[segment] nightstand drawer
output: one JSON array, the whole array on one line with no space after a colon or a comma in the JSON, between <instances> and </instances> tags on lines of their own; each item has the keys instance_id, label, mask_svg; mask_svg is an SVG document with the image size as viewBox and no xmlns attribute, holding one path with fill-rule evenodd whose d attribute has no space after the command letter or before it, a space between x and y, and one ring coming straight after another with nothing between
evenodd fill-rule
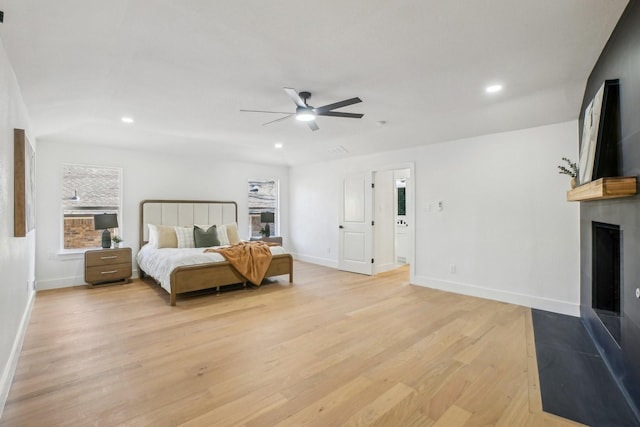
<instances>
[{"instance_id":1,"label":"nightstand drawer","mask_svg":"<svg viewBox=\"0 0 640 427\"><path fill-rule=\"evenodd\" d=\"M86 267L85 276L85 281L89 283L116 281L130 278L132 275L132 266L130 261L126 263L118 264L111 264L107 265Z\"/></svg>"},{"instance_id":2,"label":"nightstand drawer","mask_svg":"<svg viewBox=\"0 0 640 427\"><path fill-rule=\"evenodd\" d=\"M124 248L120 249L112 249L93 251L87 251L85 254L85 267L108 265L114 264L131 263L131 252L130 248Z\"/></svg>"},{"instance_id":3,"label":"nightstand drawer","mask_svg":"<svg viewBox=\"0 0 640 427\"><path fill-rule=\"evenodd\" d=\"M132 259L131 248L118 248L116 249L107 249L88 251L85 252L85 280L91 286L96 284L117 283L128 283L129 279L132 275Z\"/></svg>"}]
</instances>

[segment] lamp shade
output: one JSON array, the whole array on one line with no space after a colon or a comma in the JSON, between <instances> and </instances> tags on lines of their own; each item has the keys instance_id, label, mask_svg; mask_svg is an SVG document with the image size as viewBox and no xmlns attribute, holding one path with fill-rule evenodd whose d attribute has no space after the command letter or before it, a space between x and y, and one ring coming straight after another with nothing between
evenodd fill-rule
<instances>
[{"instance_id":1,"label":"lamp shade","mask_svg":"<svg viewBox=\"0 0 640 427\"><path fill-rule=\"evenodd\" d=\"M275 216L273 212L262 212L260 215L260 219L261 223L273 223L275 220Z\"/></svg>"},{"instance_id":2,"label":"lamp shade","mask_svg":"<svg viewBox=\"0 0 640 427\"><path fill-rule=\"evenodd\" d=\"M117 218L117 214L109 214L105 213L105 214L94 215L94 230L100 230L112 228L117 228L118 226Z\"/></svg>"}]
</instances>

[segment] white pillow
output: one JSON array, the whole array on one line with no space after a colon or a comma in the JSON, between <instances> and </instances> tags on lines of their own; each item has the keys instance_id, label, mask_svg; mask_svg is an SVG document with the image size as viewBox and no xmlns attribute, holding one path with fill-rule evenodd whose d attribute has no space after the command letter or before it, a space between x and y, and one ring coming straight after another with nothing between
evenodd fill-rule
<instances>
[{"instance_id":1,"label":"white pillow","mask_svg":"<svg viewBox=\"0 0 640 427\"><path fill-rule=\"evenodd\" d=\"M227 229L227 225L217 225L217 229L218 239L220 241L220 245L223 246L230 245L229 236L228 238Z\"/></svg>"},{"instance_id":2,"label":"white pillow","mask_svg":"<svg viewBox=\"0 0 640 427\"><path fill-rule=\"evenodd\" d=\"M156 225L152 224L148 224L149 237L148 238L148 244L152 247L153 247L157 248L158 244L158 230Z\"/></svg>"},{"instance_id":3,"label":"white pillow","mask_svg":"<svg viewBox=\"0 0 640 427\"><path fill-rule=\"evenodd\" d=\"M174 227L177 238L177 248L195 248L195 243L194 236L193 227Z\"/></svg>"}]
</instances>

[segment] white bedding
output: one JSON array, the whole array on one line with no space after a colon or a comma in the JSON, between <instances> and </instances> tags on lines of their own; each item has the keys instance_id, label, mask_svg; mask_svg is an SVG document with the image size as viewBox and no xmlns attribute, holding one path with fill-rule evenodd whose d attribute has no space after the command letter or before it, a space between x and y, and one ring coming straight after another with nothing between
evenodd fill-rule
<instances>
[{"instance_id":1,"label":"white bedding","mask_svg":"<svg viewBox=\"0 0 640 427\"><path fill-rule=\"evenodd\" d=\"M165 248L159 249L147 244L141 248L136 257L138 264L143 271L158 281L167 292L171 292L170 287L170 277L171 273L176 267L215 262L221 262L225 261L224 257L220 254L215 252L204 252L204 248ZM280 246L270 246L271 253L274 255L288 253Z\"/></svg>"}]
</instances>

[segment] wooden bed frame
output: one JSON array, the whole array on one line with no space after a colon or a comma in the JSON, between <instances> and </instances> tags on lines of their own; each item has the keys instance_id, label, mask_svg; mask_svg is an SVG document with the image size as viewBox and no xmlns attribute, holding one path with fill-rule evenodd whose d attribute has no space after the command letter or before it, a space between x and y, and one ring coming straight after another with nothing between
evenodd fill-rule
<instances>
[{"instance_id":1,"label":"wooden bed frame","mask_svg":"<svg viewBox=\"0 0 640 427\"><path fill-rule=\"evenodd\" d=\"M191 226L195 224L221 224L237 222L237 206L235 202L181 200L143 200L140 204L140 225L139 236L140 248L148 242L148 224L179 226ZM242 283L246 286L246 281L227 261L178 267L171 272L170 281L170 305L175 307L177 294L206 289L228 285ZM269 277L289 274L289 283L293 283L293 257L289 254L274 255L265 277ZM139 268L139 274L141 278L145 278L146 273Z\"/></svg>"}]
</instances>

